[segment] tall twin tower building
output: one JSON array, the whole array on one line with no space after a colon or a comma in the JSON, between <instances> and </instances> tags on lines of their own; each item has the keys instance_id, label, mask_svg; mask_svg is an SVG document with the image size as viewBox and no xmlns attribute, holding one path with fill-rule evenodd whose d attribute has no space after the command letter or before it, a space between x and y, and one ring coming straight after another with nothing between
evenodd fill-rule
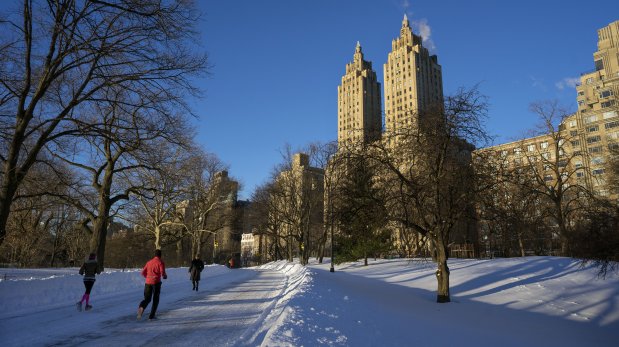
<instances>
[{"instance_id":1,"label":"tall twin tower building","mask_svg":"<svg viewBox=\"0 0 619 347\"><path fill-rule=\"evenodd\" d=\"M383 68L384 77L385 129L388 132L397 130L401 126L415 126L419 121L418 117L425 109L443 101L441 66L438 63L436 55L430 55L427 49L423 46L421 37L414 34L405 15L402 24L399 37L392 41L392 49ZM371 62L364 60L361 46L358 41L352 61L346 65L346 72L338 89L338 143L342 145L348 142L372 142L381 138L383 126L380 86Z\"/></svg>"}]
</instances>

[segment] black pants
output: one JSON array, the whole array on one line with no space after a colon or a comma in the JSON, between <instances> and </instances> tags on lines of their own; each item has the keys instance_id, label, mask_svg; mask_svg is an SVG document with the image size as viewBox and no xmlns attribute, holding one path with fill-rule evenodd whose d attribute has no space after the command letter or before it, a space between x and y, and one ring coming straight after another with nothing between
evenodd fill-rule
<instances>
[{"instance_id":1,"label":"black pants","mask_svg":"<svg viewBox=\"0 0 619 347\"><path fill-rule=\"evenodd\" d=\"M155 316L159 301L161 288L161 282L153 285L149 284L145 284L144 293L144 300L138 305L141 307L146 308L150 302L152 297L153 304L150 311L149 318L154 318Z\"/></svg>"},{"instance_id":2,"label":"black pants","mask_svg":"<svg viewBox=\"0 0 619 347\"><path fill-rule=\"evenodd\" d=\"M192 280L193 287L196 291L198 289L199 281L200 280Z\"/></svg>"},{"instance_id":3,"label":"black pants","mask_svg":"<svg viewBox=\"0 0 619 347\"><path fill-rule=\"evenodd\" d=\"M91 292L93 286L95 282L95 280L85 280L83 281L85 288L85 293L89 295Z\"/></svg>"}]
</instances>

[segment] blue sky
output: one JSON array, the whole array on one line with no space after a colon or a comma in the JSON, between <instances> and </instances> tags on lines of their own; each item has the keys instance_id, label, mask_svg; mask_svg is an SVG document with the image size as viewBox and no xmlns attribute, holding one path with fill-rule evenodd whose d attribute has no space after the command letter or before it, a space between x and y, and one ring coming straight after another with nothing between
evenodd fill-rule
<instances>
[{"instance_id":1,"label":"blue sky","mask_svg":"<svg viewBox=\"0 0 619 347\"><path fill-rule=\"evenodd\" d=\"M273 167L282 161L281 150L287 142L296 149L314 141L328 142L337 139L337 89L347 63L351 60L357 40L361 43L366 59L371 61L380 81L392 40L398 36L403 14L407 14L415 33L424 36L424 45L437 55L443 70L444 94L453 94L459 86L470 87L479 83L481 92L489 98L490 107L487 128L501 143L517 138L536 125L536 118L528 110L529 103L540 100L557 99L572 110L576 110L574 80L583 72L593 69L592 53L596 50L597 30L619 19L619 1L602 0L591 3L580 1L487 1L339 0L287 1L209 1L197 1L204 15L198 29L202 37L201 46L208 52L211 66L210 75L199 82L205 93L203 98L193 103L199 117L196 128L198 142L230 165L230 173L244 185L240 198L249 198L255 187L268 179Z\"/></svg>"}]
</instances>

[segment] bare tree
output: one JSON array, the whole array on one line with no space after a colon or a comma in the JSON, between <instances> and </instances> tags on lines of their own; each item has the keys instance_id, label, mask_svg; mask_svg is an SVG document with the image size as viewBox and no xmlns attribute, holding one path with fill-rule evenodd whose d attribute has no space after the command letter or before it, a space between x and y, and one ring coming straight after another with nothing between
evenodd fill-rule
<instances>
[{"instance_id":1,"label":"bare tree","mask_svg":"<svg viewBox=\"0 0 619 347\"><path fill-rule=\"evenodd\" d=\"M189 214L185 215L184 220L187 226L187 231L191 237L192 249L192 258L203 253L202 246L210 241L212 253L212 261L214 262L218 259L219 235L221 230L231 225L234 221L234 204L236 200L235 195L238 189L234 182L227 175L227 165L220 160L217 156L211 153L204 153L193 159L194 163L189 188L190 205Z\"/></svg>"},{"instance_id":2,"label":"bare tree","mask_svg":"<svg viewBox=\"0 0 619 347\"><path fill-rule=\"evenodd\" d=\"M56 175L70 175L66 167L59 165L53 171L49 161L38 163L33 167L31 173L24 181L16 193L11 215L7 224L6 243L0 246L3 255L0 259L13 263L17 263L26 266L56 265L56 256L64 255L66 259L67 253L64 234L72 228L76 221L72 209L60 200L45 193L49 192L60 193L67 191L65 187L56 179Z\"/></svg>"},{"instance_id":3,"label":"bare tree","mask_svg":"<svg viewBox=\"0 0 619 347\"><path fill-rule=\"evenodd\" d=\"M483 178L489 189L480 191L477 197L478 210L481 221L482 237L486 244L486 255L491 256L490 244L494 243L493 248L499 247L503 256L511 256L516 253L524 257L527 251L536 247L542 248L551 245L551 237L544 237L546 229L544 224L545 216L539 196L532 194L522 188L522 184L529 179L522 168L514 170L508 161L506 156L493 152L476 152L478 159L475 168L478 173L483 170L483 166L494 171L494 175ZM548 254L540 248L538 254Z\"/></svg>"},{"instance_id":4,"label":"bare tree","mask_svg":"<svg viewBox=\"0 0 619 347\"><path fill-rule=\"evenodd\" d=\"M339 172L335 172L333 169L337 163L336 155L338 147L337 142L330 142L324 143L316 142L309 145L303 151L307 153L310 161L310 165L323 170L323 186L324 191L323 200L324 212L323 219L324 223L321 234L314 235L316 240L312 243L320 264L322 263L325 252L325 247L327 243L332 244L333 240L330 236L333 236L333 232L329 233L329 231L333 231L333 219L328 216L334 212L332 208L335 198L334 189L343 175ZM333 253L331 249L329 253L333 259Z\"/></svg>"},{"instance_id":5,"label":"bare tree","mask_svg":"<svg viewBox=\"0 0 619 347\"><path fill-rule=\"evenodd\" d=\"M265 262L269 260L280 260L285 258L282 243L285 239L283 232L283 220L278 212L277 200L273 199L275 192L274 181L269 181L256 189L252 195L252 223L255 227L254 235L258 235L259 239L259 248L258 252L261 262Z\"/></svg>"},{"instance_id":6,"label":"bare tree","mask_svg":"<svg viewBox=\"0 0 619 347\"><path fill-rule=\"evenodd\" d=\"M133 210L132 221L138 228L149 231L154 237L154 244L156 249L162 249L162 240L165 239L165 243L171 243L182 239L185 235L185 224L179 209L183 202L188 200L189 194L191 175L196 156L182 147L169 146L168 142L161 142L150 152L149 165L140 169L136 174L143 187L135 194L139 207Z\"/></svg>"},{"instance_id":7,"label":"bare tree","mask_svg":"<svg viewBox=\"0 0 619 347\"><path fill-rule=\"evenodd\" d=\"M583 156L577 134L571 134L566 130L559 127L570 114L555 101L544 101L531 104L530 108L539 118L541 122L539 128L548 140L539 145L522 140L521 151L522 166L514 168L518 175L527 177L519 180L522 188L526 190L525 194L532 194L540 198L545 207L546 214L556 228L556 233L561 241L561 255L569 255L569 242L570 226L579 213L583 209L591 195L586 183L588 167L587 162Z\"/></svg>"},{"instance_id":8,"label":"bare tree","mask_svg":"<svg viewBox=\"0 0 619 347\"><path fill-rule=\"evenodd\" d=\"M280 231L285 241L287 260L292 261L294 256L298 254L303 265L308 263L310 255L317 255L320 243L319 238L323 235L324 191L324 170L310 166L311 160L307 153L297 153L293 155L289 146L283 156L283 161L273 178L273 183L270 190L272 202L272 208L271 212L279 216L275 217L282 222Z\"/></svg>"},{"instance_id":9,"label":"bare tree","mask_svg":"<svg viewBox=\"0 0 619 347\"><path fill-rule=\"evenodd\" d=\"M195 34L192 29L196 19L192 8L187 1L130 0L88 1L61 0L53 1L23 0L21 8L1 22L0 53L0 159L2 163L0 187L0 244L4 241L6 225L16 191L46 146L55 152L55 144L49 144L80 133L91 125L92 104L106 100L110 89L121 90L150 99L150 112L167 112L173 109L188 110L182 96L198 92L191 84L191 77L206 70L206 55L193 52Z\"/></svg>"},{"instance_id":10,"label":"bare tree","mask_svg":"<svg viewBox=\"0 0 619 347\"><path fill-rule=\"evenodd\" d=\"M399 131L385 134L386 140L372 144L369 155L381 165L385 188L388 189L386 205L390 221L411 229L428 238L431 242L437 264L437 302L449 302L449 268L447 264L449 242L455 231L468 229L474 212L474 196L481 187L476 186L475 172L472 167L472 143L482 143L489 139L483 127L483 121L487 108L485 98L474 88L468 90L462 89L454 95L446 98L444 105L438 105L419 115L419 126L402 127Z\"/></svg>"},{"instance_id":11,"label":"bare tree","mask_svg":"<svg viewBox=\"0 0 619 347\"><path fill-rule=\"evenodd\" d=\"M576 233L571 239L573 244L578 245L575 249L574 255L583 259L583 264L591 263L598 268L598 276L605 277L612 273L619 274L619 232L619 205L616 200L619 193L619 142L615 140L608 143L609 154L605 166L609 191L609 197L598 197L594 203L587 207L587 210L575 228Z\"/></svg>"},{"instance_id":12,"label":"bare tree","mask_svg":"<svg viewBox=\"0 0 619 347\"><path fill-rule=\"evenodd\" d=\"M81 224L91 234L90 251L96 253L100 266L104 266L105 247L108 227L121 201L128 201L130 193L136 193L142 189L145 182L140 180L118 179L130 177L138 170L156 170L150 154L165 145L181 149L187 142L187 128L182 116L162 110L153 111L152 100L144 95L135 95L124 90L109 90L105 100L92 104L91 116L92 120L86 117L88 127L72 140L55 141L56 151L48 153L81 172L76 181L65 184L70 188L70 194L58 196L79 209L88 218Z\"/></svg>"}]
</instances>

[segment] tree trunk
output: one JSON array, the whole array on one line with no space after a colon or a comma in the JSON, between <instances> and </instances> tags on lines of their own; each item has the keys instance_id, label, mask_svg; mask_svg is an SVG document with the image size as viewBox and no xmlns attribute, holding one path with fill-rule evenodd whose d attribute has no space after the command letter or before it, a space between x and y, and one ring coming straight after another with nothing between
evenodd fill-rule
<instances>
[{"instance_id":1,"label":"tree trunk","mask_svg":"<svg viewBox=\"0 0 619 347\"><path fill-rule=\"evenodd\" d=\"M181 239L176 242L176 254L177 262L178 266L182 266L184 265L183 252L183 248L182 239Z\"/></svg>"},{"instance_id":2,"label":"tree trunk","mask_svg":"<svg viewBox=\"0 0 619 347\"><path fill-rule=\"evenodd\" d=\"M93 223L93 233L91 237L90 244L90 252L95 253L97 257L97 261L101 271L104 269L105 251L107 231L107 215L103 216L97 216Z\"/></svg>"},{"instance_id":3,"label":"tree trunk","mask_svg":"<svg viewBox=\"0 0 619 347\"><path fill-rule=\"evenodd\" d=\"M161 233L161 230L159 225L155 225L154 227L155 245L155 249L161 249L161 241L160 237Z\"/></svg>"},{"instance_id":4,"label":"tree trunk","mask_svg":"<svg viewBox=\"0 0 619 347\"><path fill-rule=\"evenodd\" d=\"M561 256L569 256L568 251L569 253L567 229L565 224L565 220L563 217L563 210L561 204L561 202L558 198L555 202L555 212L557 215L557 222L559 229L559 233L561 245Z\"/></svg>"},{"instance_id":5,"label":"tree trunk","mask_svg":"<svg viewBox=\"0 0 619 347\"><path fill-rule=\"evenodd\" d=\"M449 269L447 263L447 248L444 244L443 240L438 240L436 244L437 268L436 275L438 287L437 290L437 303L445 303L450 302L449 283Z\"/></svg>"},{"instance_id":6,"label":"tree trunk","mask_svg":"<svg viewBox=\"0 0 619 347\"><path fill-rule=\"evenodd\" d=\"M518 233L518 241L521 257L525 257L525 250L523 241L521 233Z\"/></svg>"},{"instance_id":7,"label":"tree trunk","mask_svg":"<svg viewBox=\"0 0 619 347\"><path fill-rule=\"evenodd\" d=\"M192 255L192 261L196 256L200 256L201 258L202 241L202 237L203 239L204 232L200 231L198 234L197 243L195 251Z\"/></svg>"},{"instance_id":8,"label":"tree trunk","mask_svg":"<svg viewBox=\"0 0 619 347\"><path fill-rule=\"evenodd\" d=\"M10 179L8 174L5 174L2 181L2 186L0 190L0 246L4 242L6 235L6 228L8 221L9 216L12 202L17 189L17 184ZM5 173L7 172L7 165L4 166Z\"/></svg>"},{"instance_id":9,"label":"tree trunk","mask_svg":"<svg viewBox=\"0 0 619 347\"><path fill-rule=\"evenodd\" d=\"M294 260L293 251L293 240L291 236L289 235L287 238L287 260L288 262L292 262Z\"/></svg>"},{"instance_id":10,"label":"tree trunk","mask_svg":"<svg viewBox=\"0 0 619 347\"><path fill-rule=\"evenodd\" d=\"M109 215L112 205L112 201L110 196L113 179L113 172L114 166L108 162L101 185L98 188L98 205L97 214L93 221L93 232L90 243L90 251L97 255L97 260L100 270L103 271L104 267L106 241L107 235L107 229L109 221Z\"/></svg>"},{"instance_id":11,"label":"tree trunk","mask_svg":"<svg viewBox=\"0 0 619 347\"><path fill-rule=\"evenodd\" d=\"M58 245L58 241L60 232L57 229L56 232L54 236L54 238L50 263L50 267L52 267L52 269L55 265L55 262Z\"/></svg>"}]
</instances>

